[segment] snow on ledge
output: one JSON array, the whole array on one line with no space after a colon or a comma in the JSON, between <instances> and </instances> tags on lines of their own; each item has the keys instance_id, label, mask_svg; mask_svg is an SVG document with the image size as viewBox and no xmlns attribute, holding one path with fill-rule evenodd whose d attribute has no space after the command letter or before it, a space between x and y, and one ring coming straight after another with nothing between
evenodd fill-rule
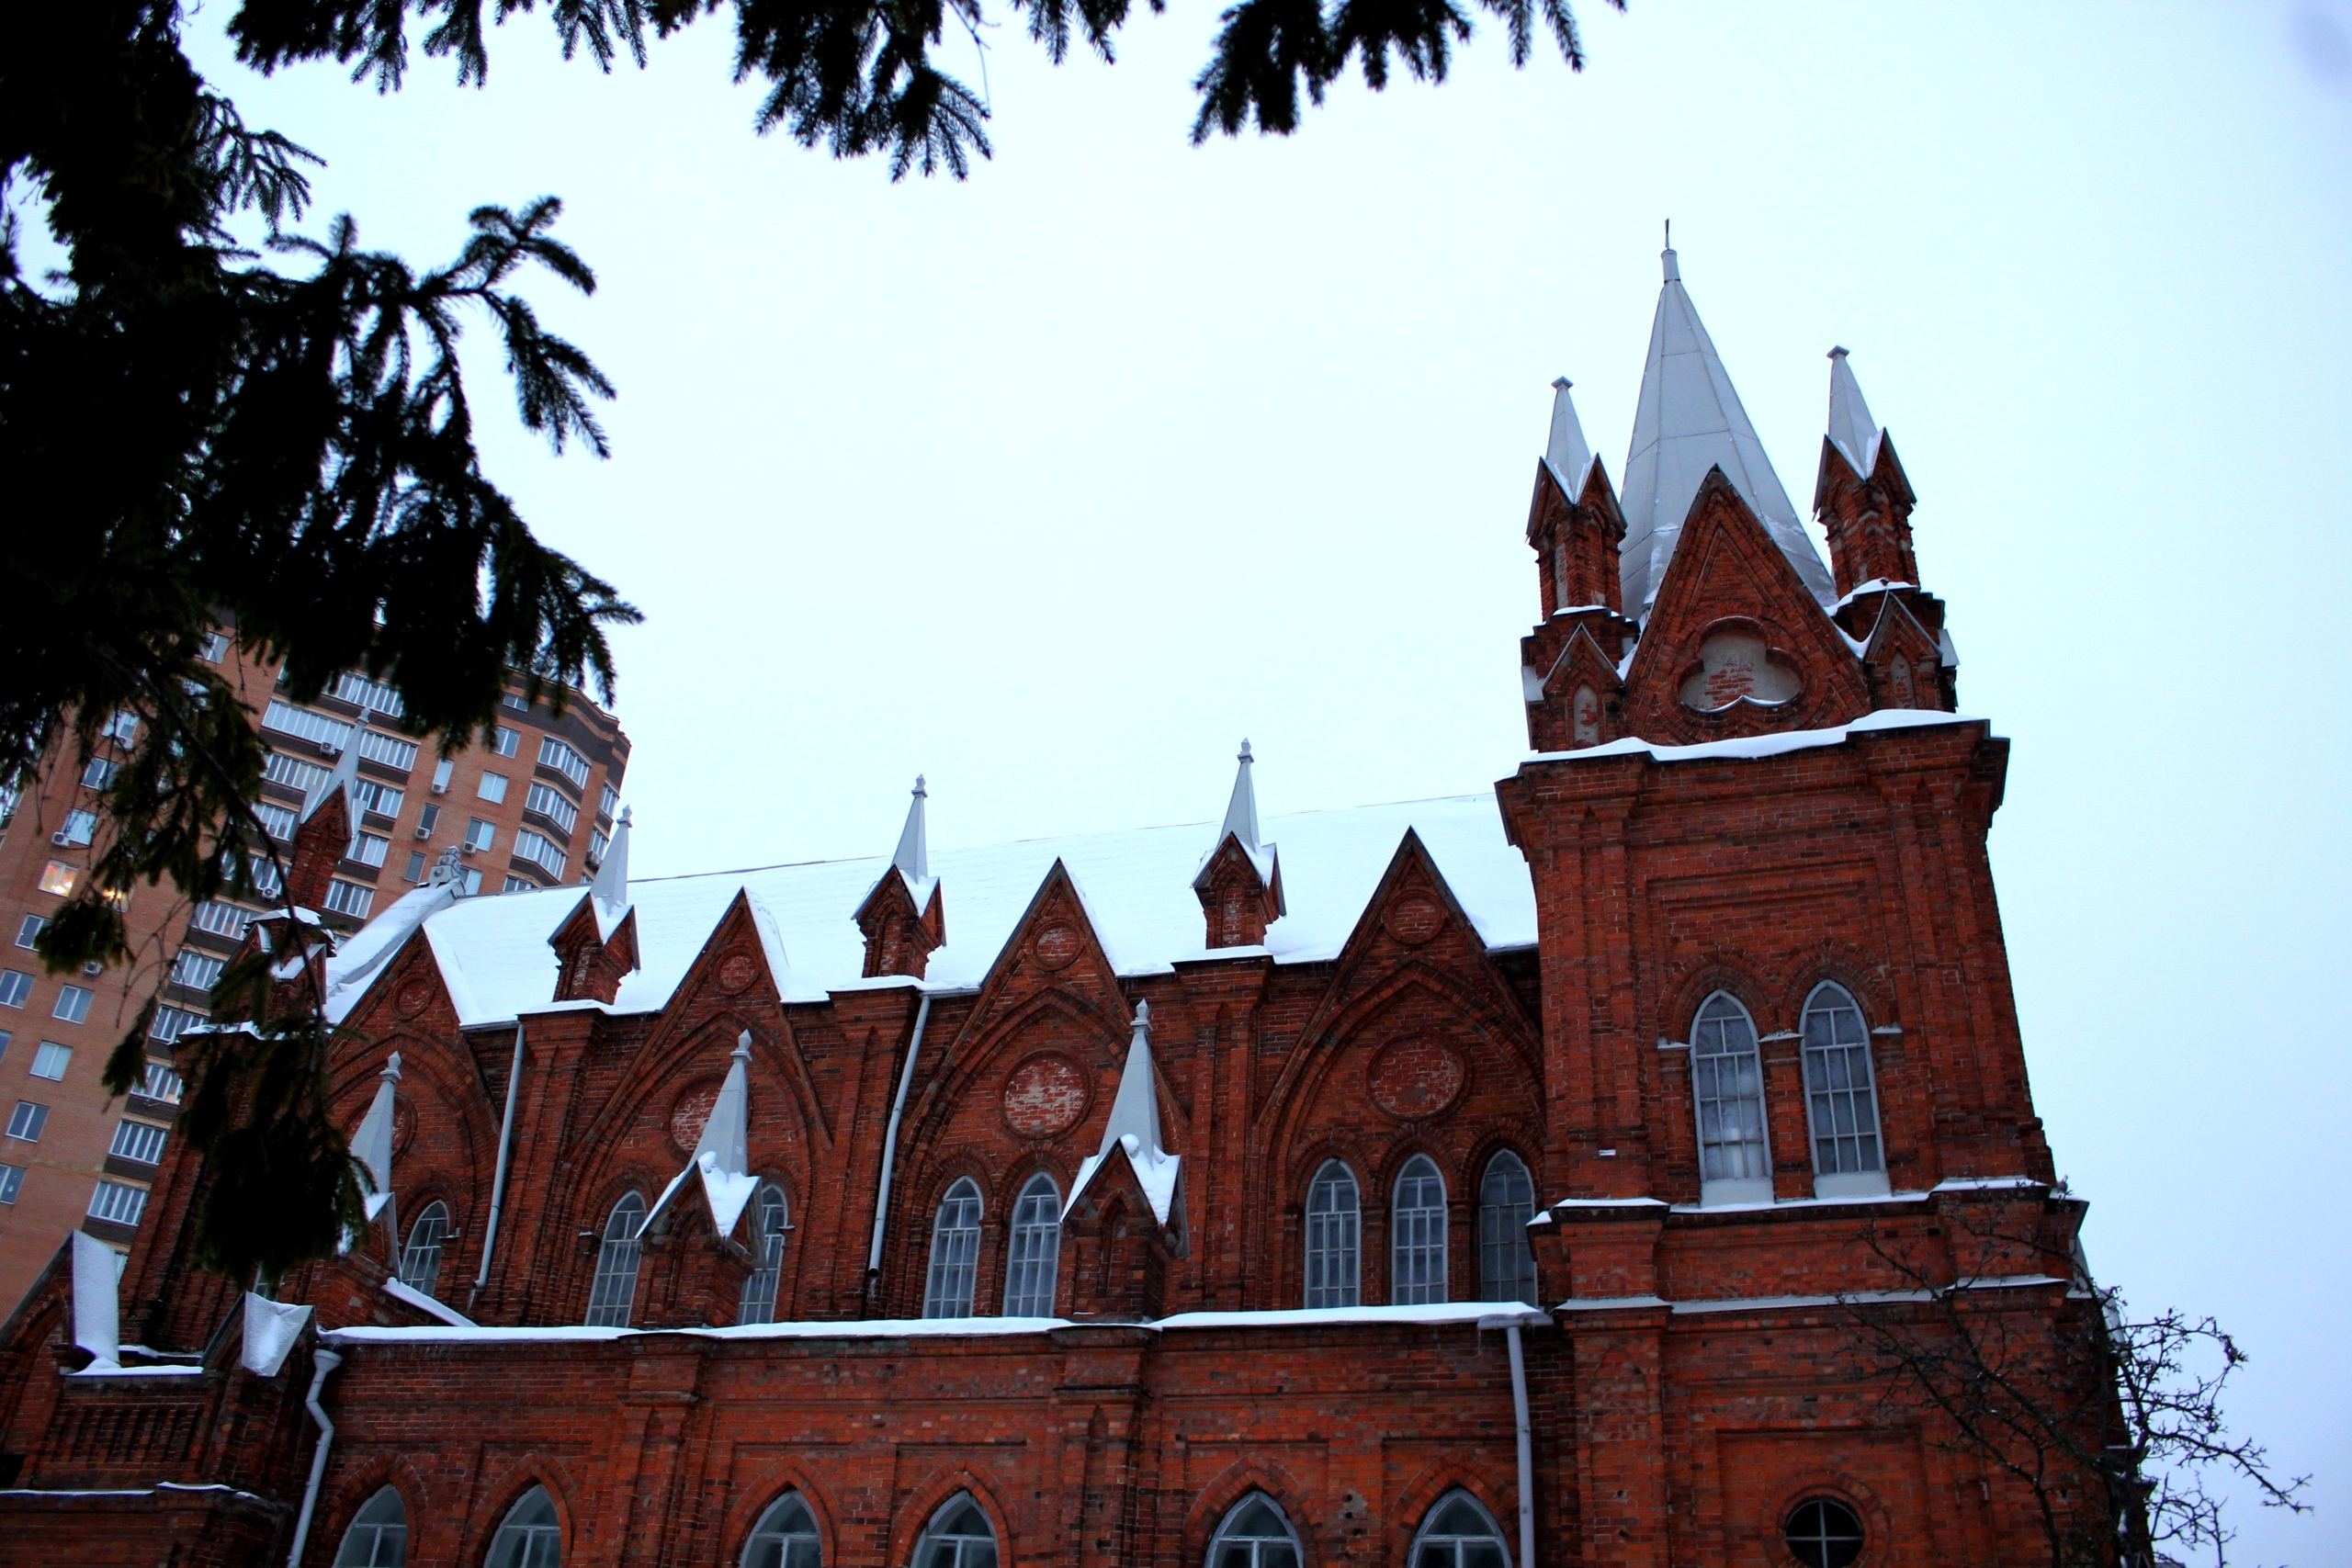
<instances>
[{"instance_id":1,"label":"snow on ledge","mask_svg":"<svg viewBox=\"0 0 2352 1568\"><path fill-rule=\"evenodd\" d=\"M473 1321L425 1293L416 1290L396 1278L388 1278L382 1285L383 1294L425 1313L452 1326L470 1329L480 1327Z\"/></svg>"},{"instance_id":2,"label":"snow on ledge","mask_svg":"<svg viewBox=\"0 0 2352 1568\"><path fill-rule=\"evenodd\" d=\"M1179 1314L1145 1325L1160 1330L1308 1327L1356 1325L1476 1323L1482 1326L1549 1326L1547 1315L1515 1300L1511 1302L1457 1302L1424 1304L1264 1311L1196 1312Z\"/></svg>"},{"instance_id":3,"label":"snow on ledge","mask_svg":"<svg viewBox=\"0 0 2352 1568\"><path fill-rule=\"evenodd\" d=\"M1933 1190L1947 1191L2035 1189L2049 1189L2052 1184L2033 1178L2023 1176L1989 1178L1953 1178L1939 1182Z\"/></svg>"},{"instance_id":4,"label":"snow on ledge","mask_svg":"<svg viewBox=\"0 0 2352 1568\"><path fill-rule=\"evenodd\" d=\"M1801 750L1838 745L1856 735L1877 731L1987 722L1980 716L1917 709L1885 709L1871 713L1845 726L1821 729L1791 731L1683 746L1657 743L1633 737L1578 750L1533 753L1525 762L1582 761L1611 758L1645 755L1660 763L1713 760L1755 760Z\"/></svg>"},{"instance_id":5,"label":"snow on ledge","mask_svg":"<svg viewBox=\"0 0 2352 1568\"><path fill-rule=\"evenodd\" d=\"M80 1378L112 1378L202 1375L206 1370L202 1365L165 1364L137 1366L94 1364L78 1371L63 1371L62 1376Z\"/></svg>"}]
</instances>

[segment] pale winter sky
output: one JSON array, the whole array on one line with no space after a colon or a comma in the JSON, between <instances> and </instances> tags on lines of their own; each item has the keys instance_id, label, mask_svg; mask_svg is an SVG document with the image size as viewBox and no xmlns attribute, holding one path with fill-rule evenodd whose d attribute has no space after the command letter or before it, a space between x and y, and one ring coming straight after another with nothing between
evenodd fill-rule
<instances>
[{"instance_id":1,"label":"pale winter sky","mask_svg":"<svg viewBox=\"0 0 2352 1568\"><path fill-rule=\"evenodd\" d=\"M1521 525L1554 375L1574 377L1588 433L1620 477L1657 283L1660 220L1672 218L1686 280L1792 495L1810 496L1832 344L1842 344L1917 484L1921 570L1951 608L1963 705L2015 741L1993 846L2037 1098L2063 1170L2091 1201L2090 1258L2138 1303L2217 1314L2252 1354L2233 1410L2290 1470L2319 1473L2311 1518L2241 1514L2243 1561L2352 1560L2352 1249L2341 1125L2352 1096L2339 984L2348 936L2340 615L2348 574L2343 463L2352 372L2352 0L1914 6L1583 1L1590 69L1511 69L1489 24L1443 88L1344 89L1293 139L1187 146L1191 90L1216 15L1199 0L1128 28L1118 64L1048 67L1015 27L989 39L995 157L966 183L908 181L752 133L754 94L728 86L729 23L710 20L610 78L559 60L543 14L500 30L487 91L458 91L436 61L389 99L315 66L261 84L227 65L217 0L192 25L245 113L323 152L322 208L356 215L363 241L430 262L455 252L469 206L553 193L604 286L592 302L534 292L618 383L612 461L547 458L494 420L493 462L543 534L618 583L649 619L619 638L639 875L888 852L916 771L931 775L933 842L950 845L1214 816L1246 733L1268 812L1485 790L1526 750L1514 654L1539 606Z\"/></svg>"}]
</instances>

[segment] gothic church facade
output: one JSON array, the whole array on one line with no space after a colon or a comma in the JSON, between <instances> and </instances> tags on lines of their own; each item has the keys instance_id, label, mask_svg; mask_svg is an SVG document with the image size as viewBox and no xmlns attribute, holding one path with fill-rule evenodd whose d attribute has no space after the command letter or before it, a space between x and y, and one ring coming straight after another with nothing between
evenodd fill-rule
<instances>
[{"instance_id":1,"label":"gothic church facade","mask_svg":"<svg viewBox=\"0 0 2352 1568\"><path fill-rule=\"evenodd\" d=\"M1519 1568L1993 1563L2041 1555L2036 1498L1889 1401L1862 1320L1920 1310L1915 1260L1974 1285L2017 1334L2063 1336L2086 1308L2066 1257L2082 1206L2057 1187L2028 1086L1986 852L2007 746L1957 706L1954 643L1915 562L1905 470L1838 352L1814 508L1830 543L1825 566L1764 454L1668 254L1623 490L1589 449L1563 381L1527 516L1543 615L1521 647L1531 754L1481 795L1260 820L1247 746L1222 823L932 854L921 786L892 858L632 883L624 825L593 886L474 898L435 880L345 941L319 980L336 1022L335 1100L376 1190L370 1231L263 1300L192 1267L200 1165L173 1149L119 1285L65 1251L0 1334L0 1529L52 1562L784 1565L798 1568ZM331 797L303 828L322 843L349 829ZM2031 1236L2009 1260L1965 1238Z\"/></svg>"}]
</instances>

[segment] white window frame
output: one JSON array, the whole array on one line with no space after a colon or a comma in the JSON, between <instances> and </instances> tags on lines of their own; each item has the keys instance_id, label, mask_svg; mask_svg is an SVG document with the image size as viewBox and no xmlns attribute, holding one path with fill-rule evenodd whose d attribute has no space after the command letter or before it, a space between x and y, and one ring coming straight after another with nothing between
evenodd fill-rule
<instances>
[{"instance_id":1,"label":"white window frame","mask_svg":"<svg viewBox=\"0 0 2352 1568\"><path fill-rule=\"evenodd\" d=\"M59 996L52 1009L52 1017L59 1021L78 1025L86 1021L95 994L91 988L68 984L61 987Z\"/></svg>"},{"instance_id":2,"label":"white window frame","mask_svg":"<svg viewBox=\"0 0 2352 1568\"><path fill-rule=\"evenodd\" d=\"M974 1314L978 1247L985 1205L980 1188L970 1177L959 1177L946 1190L934 1212L922 1314L923 1318L965 1318Z\"/></svg>"},{"instance_id":3,"label":"white window frame","mask_svg":"<svg viewBox=\"0 0 2352 1568\"><path fill-rule=\"evenodd\" d=\"M541 782L532 781L527 787L525 808L546 817L557 825L568 838L576 829L579 808L554 787Z\"/></svg>"},{"instance_id":4,"label":"white window frame","mask_svg":"<svg viewBox=\"0 0 2352 1568\"><path fill-rule=\"evenodd\" d=\"M485 1568L556 1568L561 1558L561 1519L547 1486L535 1484L520 1495L502 1517L485 1561ZM536 1504L544 1507L548 1517L541 1521L535 1513L526 1519L524 1513Z\"/></svg>"},{"instance_id":5,"label":"white window frame","mask_svg":"<svg viewBox=\"0 0 2352 1568\"><path fill-rule=\"evenodd\" d=\"M1773 1198L1769 1126L1758 1031L1747 1008L1727 991L1711 992L1694 1015L1690 1045L1691 1083L1701 1162L1702 1206L1771 1202Z\"/></svg>"},{"instance_id":6,"label":"white window frame","mask_svg":"<svg viewBox=\"0 0 2352 1568\"><path fill-rule=\"evenodd\" d=\"M774 1321L786 1241L790 1229L788 1199L780 1185L771 1182L763 1184L752 1205L756 1266L746 1277L739 1297L739 1324L766 1324Z\"/></svg>"},{"instance_id":7,"label":"white window frame","mask_svg":"<svg viewBox=\"0 0 2352 1568\"><path fill-rule=\"evenodd\" d=\"M28 1069L28 1076L51 1081L62 1081L69 1070L74 1050L71 1046L54 1041L42 1041L38 1043L32 1063Z\"/></svg>"},{"instance_id":8,"label":"white window frame","mask_svg":"<svg viewBox=\"0 0 2352 1568\"><path fill-rule=\"evenodd\" d=\"M40 892L58 897L70 897L78 882L81 874L81 868L69 863L54 860L48 860L36 885Z\"/></svg>"},{"instance_id":9,"label":"white window frame","mask_svg":"<svg viewBox=\"0 0 2352 1568\"><path fill-rule=\"evenodd\" d=\"M1008 1241L1003 1314L1008 1316L1054 1317L1057 1302L1061 1195L1053 1178L1040 1170L1026 1180L1013 1204Z\"/></svg>"},{"instance_id":10,"label":"white window frame","mask_svg":"<svg viewBox=\"0 0 2352 1568\"><path fill-rule=\"evenodd\" d=\"M62 824L54 838L54 841L70 846L86 846L92 842L97 823L96 814L85 809L74 808L68 811Z\"/></svg>"},{"instance_id":11,"label":"white window frame","mask_svg":"<svg viewBox=\"0 0 2352 1568\"><path fill-rule=\"evenodd\" d=\"M1306 1206L1304 1300L1308 1310L1357 1306L1361 1299L1362 1189L1348 1164L1335 1157L1324 1161L1311 1179Z\"/></svg>"},{"instance_id":12,"label":"white window frame","mask_svg":"<svg viewBox=\"0 0 2352 1568\"><path fill-rule=\"evenodd\" d=\"M1392 1186L1390 1215L1391 1275L1390 1300L1393 1304L1435 1304L1448 1300L1447 1258L1447 1198L1443 1176L1429 1155L1417 1153L1404 1164Z\"/></svg>"},{"instance_id":13,"label":"white window frame","mask_svg":"<svg viewBox=\"0 0 2352 1568\"><path fill-rule=\"evenodd\" d=\"M513 758L517 755L519 745L519 732L504 725L494 725L491 750L496 755L505 758Z\"/></svg>"},{"instance_id":14,"label":"white window frame","mask_svg":"<svg viewBox=\"0 0 2352 1568\"><path fill-rule=\"evenodd\" d=\"M748 1536L741 1560L741 1568L822 1568L822 1544L812 1509L802 1494L795 1488L777 1497L763 1510Z\"/></svg>"},{"instance_id":15,"label":"white window frame","mask_svg":"<svg viewBox=\"0 0 2352 1568\"><path fill-rule=\"evenodd\" d=\"M429 1297L435 1295L447 1242L450 1235L450 1213L446 1203L437 1199L428 1203L412 1224L400 1260L399 1272L402 1283Z\"/></svg>"},{"instance_id":16,"label":"white window frame","mask_svg":"<svg viewBox=\"0 0 2352 1568\"><path fill-rule=\"evenodd\" d=\"M968 1491L959 1491L932 1512L915 1547L913 1568L996 1568L1001 1561L1001 1548L988 1512ZM977 1535L964 1529L949 1533L944 1528L967 1507L979 1517L985 1533Z\"/></svg>"},{"instance_id":17,"label":"white window frame","mask_svg":"<svg viewBox=\"0 0 2352 1568\"><path fill-rule=\"evenodd\" d=\"M543 737L537 759L538 765L552 768L572 781L576 788L585 789L591 771L589 761L574 748L559 737L550 735Z\"/></svg>"},{"instance_id":18,"label":"white window frame","mask_svg":"<svg viewBox=\"0 0 2352 1568\"><path fill-rule=\"evenodd\" d=\"M6 1134L7 1137L28 1143L38 1143L44 1130L50 1107L43 1103L19 1100L12 1111Z\"/></svg>"},{"instance_id":19,"label":"white window frame","mask_svg":"<svg viewBox=\"0 0 2352 1568\"><path fill-rule=\"evenodd\" d=\"M647 1204L641 1194L632 1190L617 1200L608 1214L597 1257L586 1321L588 1325L626 1327L633 1306L640 1258Z\"/></svg>"},{"instance_id":20,"label":"white window frame","mask_svg":"<svg viewBox=\"0 0 2352 1568\"><path fill-rule=\"evenodd\" d=\"M511 782L510 776L485 770L477 779L477 797L495 805L503 805Z\"/></svg>"},{"instance_id":21,"label":"white window frame","mask_svg":"<svg viewBox=\"0 0 2352 1568\"><path fill-rule=\"evenodd\" d=\"M1810 1149L1814 1162L1815 1196L1840 1198L1883 1196L1891 1190L1885 1165L1883 1124L1877 1098L1871 1037L1866 1016L1850 990L1834 981L1823 981L1809 992L1800 1025Z\"/></svg>"},{"instance_id":22,"label":"white window frame","mask_svg":"<svg viewBox=\"0 0 2352 1568\"><path fill-rule=\"evenodd\" d=\"M168 1136L165 1128L125 1118L119 1120L108 1151L109 1156L152 1166L159 1165Z\"/></svg>"},{"instance_id":23,"label":"white window frame","mask_svg":"<svg viewBox=\"0 0 2352 1568\"><path fill-rule=\"evenodd\" d=\"M1226 1510L1211 1538L1204 1568L1301 1568L1305 1556L1295 1528L1278 1501L1261 1490L1254 1489L1239 1497ZM1261 1533L1240 1535L1235 1530L1245 1512L1260 1503L1271 1511L1284 1532L1279 1537ZM1287 1564L1282 1559L1285 1549L1288 1556ZM1269 1551L1270 1545L1283 1550Z\"/></svg>"},{"instance_id":24,"label":"white window frame","mask_svg":"<svg viewBox=\"0 0 2352 1568\"><path fill-rule=\"evenodd\" d=\"M1425 1511L1406 1560L1409 1568L1511 1568L1511 1550L1495 1513L1465 1488L1456 1487L1444 1494ZM1437 1532L1433 1528L1442 1514L1456 1503L1466 1503L1485 1527L1479 1534L1467 1534L1457 1531ZM1500 1554L1498 1563L1475 1561L1471 1548L1490 1547Z\"/></svg>"},{"instance_id":25,"label":"white window frame","mask_svg":"<svg viewBox=\"0 0 2352 1568\"><path fill-rule=\"evenodd\" d=\"M28 974L11 970L0 970L0 1006L21 1008L28 998L33 980Z\"/></svg>"},{"instance_id":26,"label":"white window frame","mask_svg":"<svg viewBox=\"0 0 2352 1568\"><path fill-rule=\"evenodd\" d=\"M123 1225L134 1227L141 1222L149 1190L102 1178L97 1180L86 1213L88 1217Z\"/></svg>"},{"instance_id":27,"label":"white window frame","mask_svg":"<svg viewBox=\"0 0 2352 1568\"><path fill-rule=\"evenodd\" d=\"M345 857L370 868L379 868L384 865L391 842L387 837L365 831L355 834Z\"/></svg>"},{"instance_id":28,"label":"white window frame","mask_svg":"<svg viewBox=\"0 0 2352 1568\"><path fill-rule=\"evenodd\" d=\"M323 904L328 911L348 915L364 922L369 916L376 890L372 887L337 878L331 878Z\"/></svg>"},{"instance_id":29,"label":"white window frame","mask_svg":"<svg viewBox=\"0 0 2352 1568\"><path fill-rule=\"evenodd\" d=\"M404 1504L395 1487L387 1483L371 1495L352 1518L334 1561L334 1568L398 1568L407 1561L407 1531Z\"/></svg>"}]
</instances>

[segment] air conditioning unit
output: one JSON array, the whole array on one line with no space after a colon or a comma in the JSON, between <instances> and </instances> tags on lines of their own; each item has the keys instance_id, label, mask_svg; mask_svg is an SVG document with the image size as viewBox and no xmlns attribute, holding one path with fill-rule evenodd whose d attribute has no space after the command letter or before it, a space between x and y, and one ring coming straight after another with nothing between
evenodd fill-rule
<instances>
[{"instance_id":1,"label":"air conditioning unit","mask_svg":"<svg viewBox=\"0 0 2352 1568\"><path fill-rule=\"evenodd\" d=\"M318 751L323 756L331 757L339 755L341 749L326 739L321 739L315 742Z\"/></svg>"},{"instance_id":2,"label":"air conditioning unit","mask_svg":"<svg viewBox=\"0 0 2352 1568\"><path fill-rule=\"evenodd\" d=\"M448 791L449 785L447 782L436 779L431 786L431 793L437 795L446 795Z\"/></svg>"},{"instance_id":3,"label":"air conditioning unit","mask_svg":"<svg viewBox=\"0 0 2352 1568\"><path fill-rule=\"evenodd\" d=\"M420 822L413 829L414 837L420 840L429 839L433 833L433 829Z\"/></svg>"},{"instance_id":4,"label":"air conditioning unit","mask_svg":"<svg viewBox=\"0 0 2352 1568\"><path fill-rule=\"evenodd\" d=\"M52 844L63 846L72 842L66 831L62 829L52 833L51 837Z\"/></svg>"},{"instance_id":5,"label":"air conditioning unit","mask_svg":"<svg viewBox=\"0 0 2352 1568\"><path fill-rule=\"evenodd\" d=\"M80 972L86 976L96 976L104 974L104 964L96 961L85 962Z\"/></svg>"}]
</instances>

